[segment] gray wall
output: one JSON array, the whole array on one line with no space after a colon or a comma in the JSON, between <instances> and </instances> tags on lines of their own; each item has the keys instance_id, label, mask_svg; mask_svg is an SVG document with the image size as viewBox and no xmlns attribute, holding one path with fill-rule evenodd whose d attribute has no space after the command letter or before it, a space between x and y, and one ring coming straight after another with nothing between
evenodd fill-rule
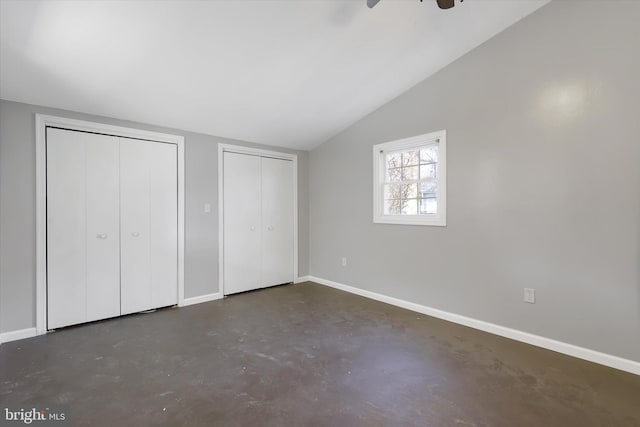
<instances>
[{"instance_id":1,"label":"gray wall","mask_svg":"<svg viewBox=\"0 0 640 427\"><path fill-rule=\"evenodd\" d=\"M221 142L265 148L259 145L200 134L60 110L0 100L0 332L35 327L35 113L41 113L181 135L185 137L185 171L186 175L185 212L185 298L218 292L217 144ZM280 151L299 154L299 276L308 273L308 152L271 148ZM212 214L203 213L203 203L212 203Z\"/></svg>"},{"instance_id":2,"label":"gray wall","mask_svg":"<svg viewBox=\"0 0 640 427\"><path fill-rule=\"evenodd\" d=\"M640 49L640 2L555 2L547 5L312 151L310 157L310 274L368 290L635 360L640 361ZM448 227L436 227L372 224L372 144L447 128L448 136ZM537 304L522 303L523 287L537 288ZM340 267L340 257L348 256L348 267Z\"/></svg>"}]
</instances>

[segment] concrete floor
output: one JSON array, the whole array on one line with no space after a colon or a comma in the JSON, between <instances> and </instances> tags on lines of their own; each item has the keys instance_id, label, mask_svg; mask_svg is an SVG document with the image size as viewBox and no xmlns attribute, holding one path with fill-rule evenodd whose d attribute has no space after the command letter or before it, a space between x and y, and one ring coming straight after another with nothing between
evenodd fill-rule
<instances>
[{"instance_id":1,"label":"concrete floor","mask_svg":"<svg viewBox=\"0 0 640 427\"><path fill-rule=\"evenodd\" d=\"M640 426L640 377L513 341L314 284L280 286L204 304L124 317L61 330L48 335L0 345L0 405L69 404L73 425L115 425L316 426L581 426Z\"/></svg>"}]
</instances>

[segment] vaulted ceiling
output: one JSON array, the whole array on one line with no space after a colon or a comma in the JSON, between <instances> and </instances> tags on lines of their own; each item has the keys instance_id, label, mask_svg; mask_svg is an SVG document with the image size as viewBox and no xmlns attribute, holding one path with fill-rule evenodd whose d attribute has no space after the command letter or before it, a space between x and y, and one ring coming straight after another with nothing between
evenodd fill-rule
<instances>
[{"instance_id":1,"label":"vaulted ceiling","mask_svg":"<svg viewBox=\"0 0 640 427\"><path fill-rule=\"evenodd\" d=\"M547 0L468 0L447 11L439 10L434 0L383 0L373 9L366 8L366 0L305 0L129 1L1 0L0 5L0 98L125 119L277 146L306 149L316 146L545 4Z\"/></svg>"}]
</instances>

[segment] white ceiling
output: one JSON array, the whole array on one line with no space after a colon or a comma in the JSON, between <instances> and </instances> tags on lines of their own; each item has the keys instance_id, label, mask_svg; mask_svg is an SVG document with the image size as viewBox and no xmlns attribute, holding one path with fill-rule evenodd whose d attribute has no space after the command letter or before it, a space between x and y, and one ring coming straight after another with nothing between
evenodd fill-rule
<instances>
[{"instance_id":1,"label":"white ceiling","mask_svg":"<svg viewBox=\"0 0 640 427\"><path fill-rule=\"evenodd\" d=\"M0 98L125 119L272 145L306 149L316 146L546 3L546 0L468 0L447 11L439 10L433 0L383 0L373 9L366 8L366 0L122 1L0 0Z\"/></svg>"}]
</instances>

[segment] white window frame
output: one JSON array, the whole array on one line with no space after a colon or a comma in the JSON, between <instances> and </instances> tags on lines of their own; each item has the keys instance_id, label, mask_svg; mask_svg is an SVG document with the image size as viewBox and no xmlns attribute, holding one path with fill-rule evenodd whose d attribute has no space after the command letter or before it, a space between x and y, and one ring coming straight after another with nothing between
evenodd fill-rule
<instances>
[{"instance_id":1,"label":"white window frame","mask_svg":"<svg viewBox=\"0 0 640 427\"><path fill-rule=\"evenodd\" d=\"M446 226L446 130L439 131L404 139L373 145L373 223L435 226ZM403 151L434 144L438 144L438 161L437 192L438 212L434 214L414 215L385 215L383 190L385 166L384 161L384 153L399 151Z\"/></svg>"}]
</instances>

